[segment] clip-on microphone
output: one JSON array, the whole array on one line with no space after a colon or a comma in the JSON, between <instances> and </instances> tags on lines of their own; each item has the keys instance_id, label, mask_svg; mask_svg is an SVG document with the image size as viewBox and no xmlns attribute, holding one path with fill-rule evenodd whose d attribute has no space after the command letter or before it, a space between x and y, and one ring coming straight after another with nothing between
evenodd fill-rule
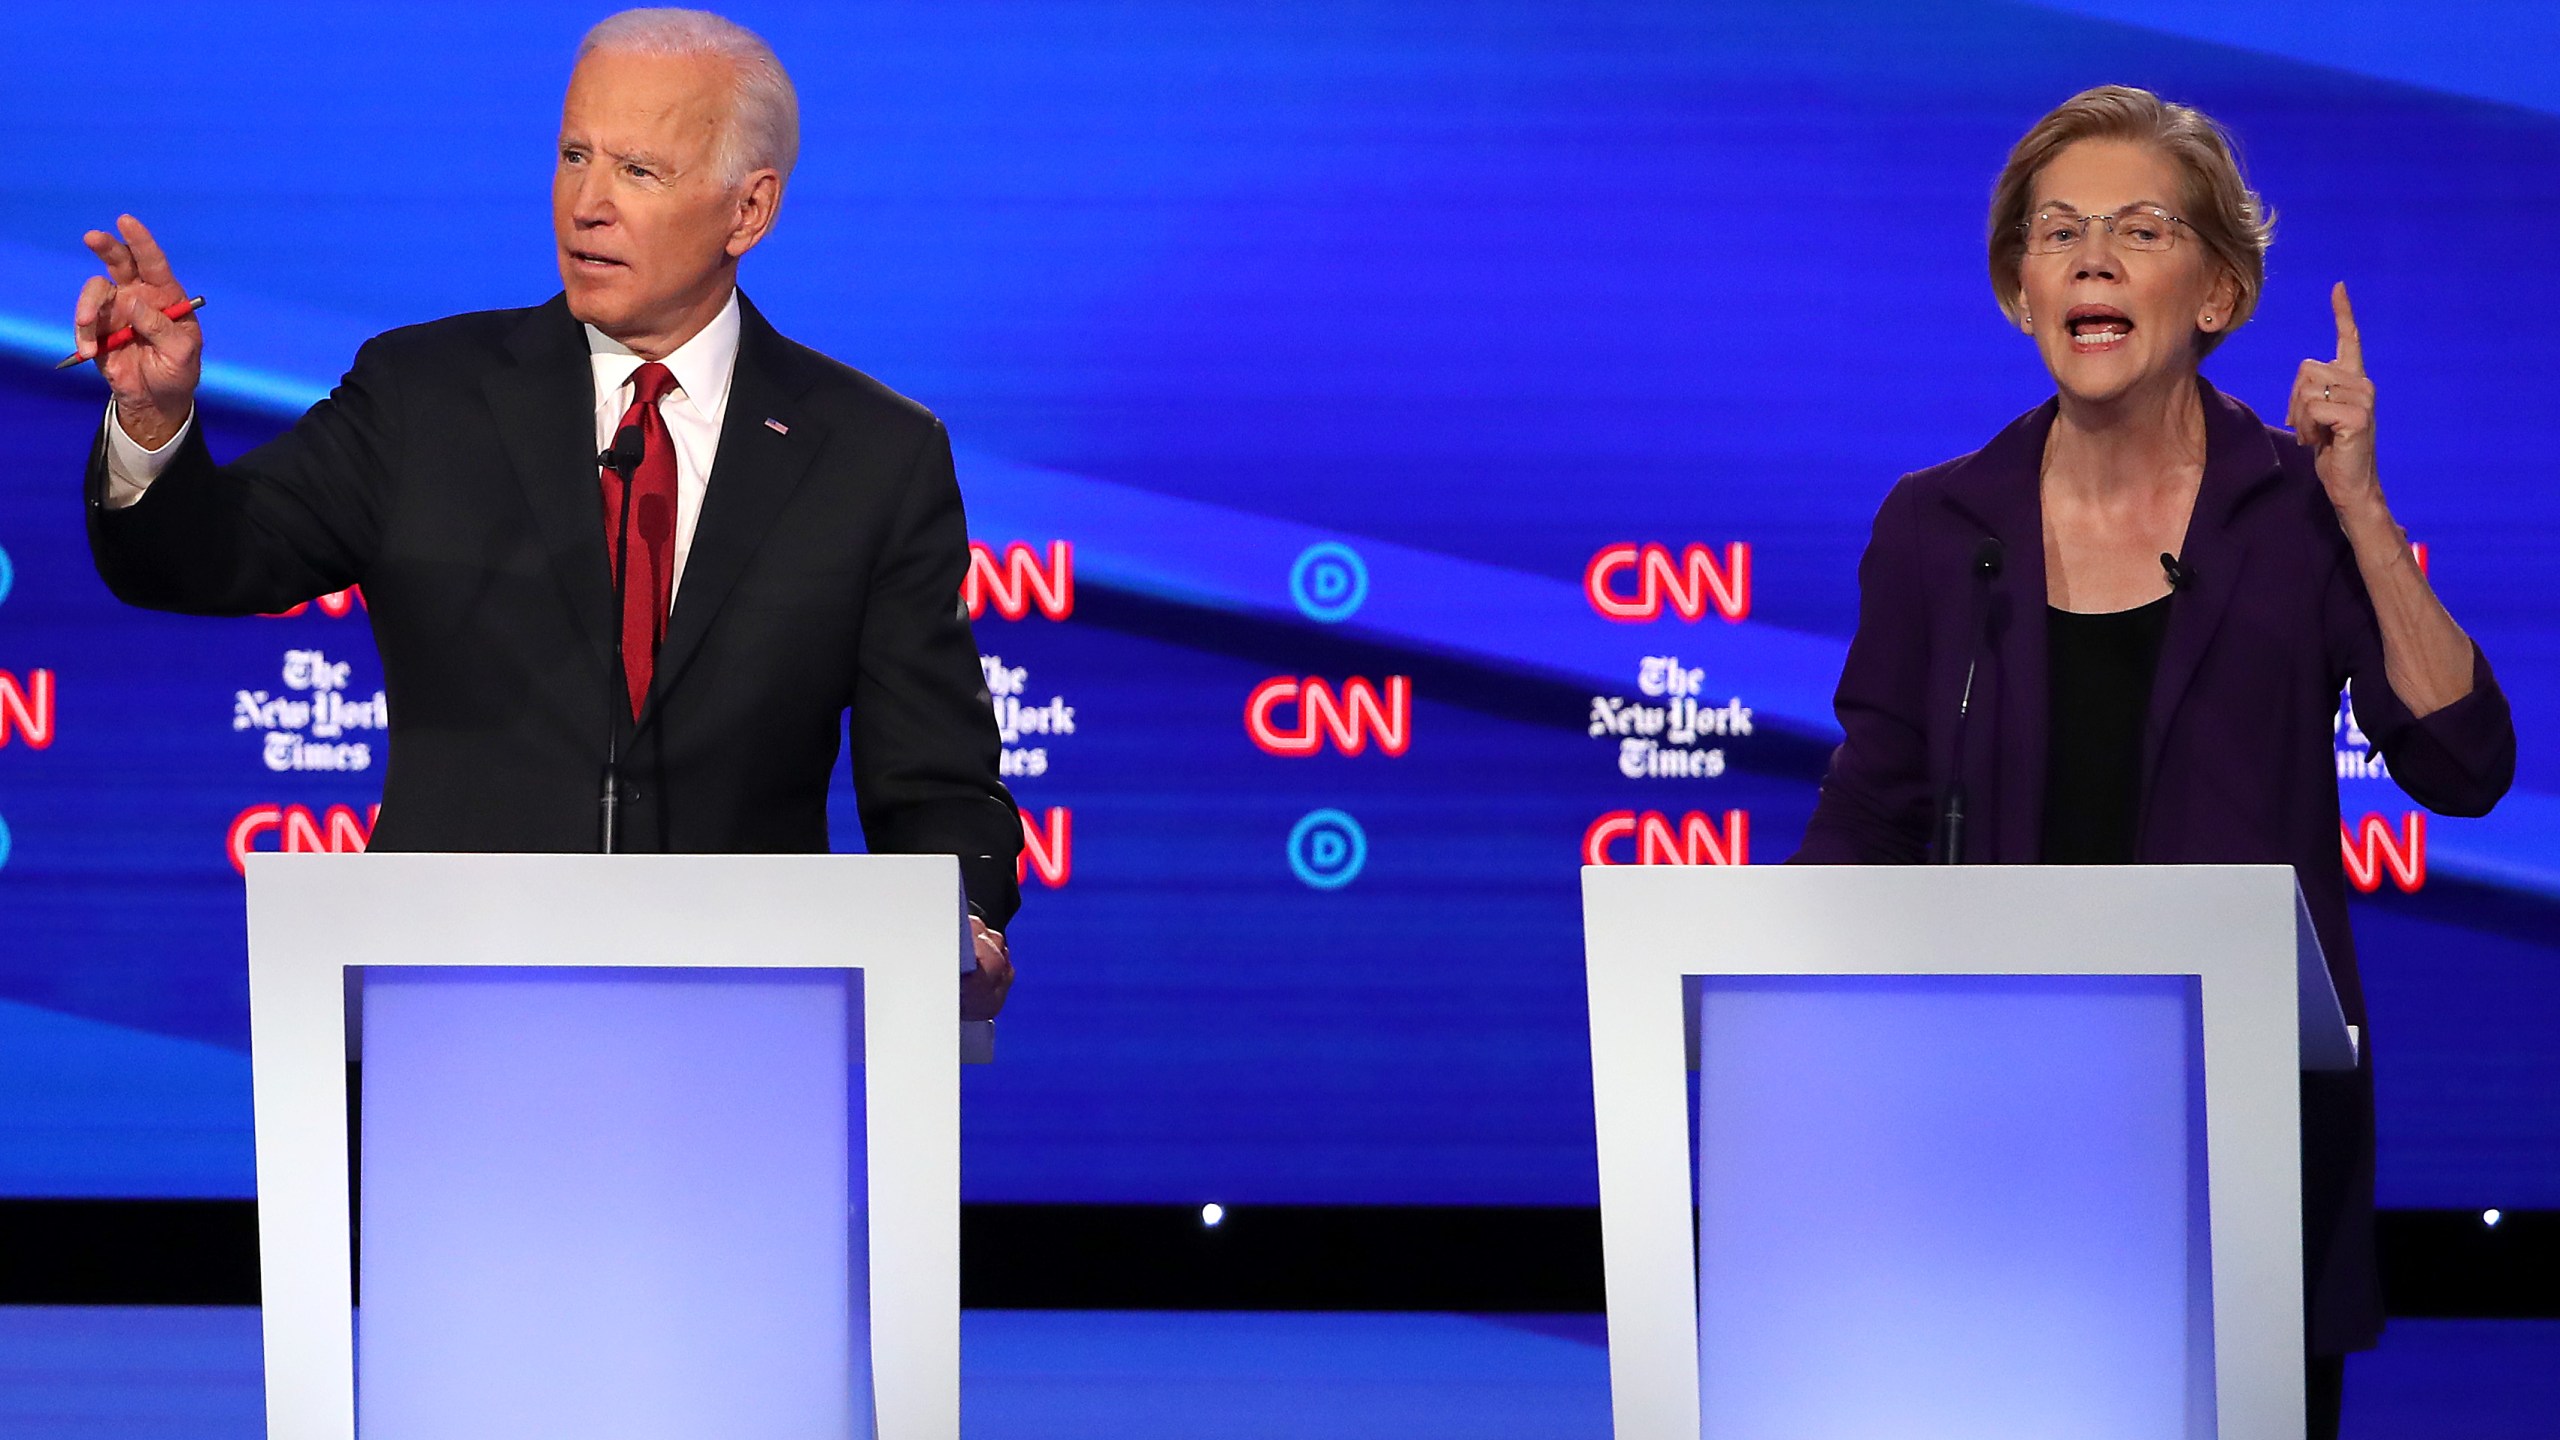
<instances>
[{"instance_id":1,"label":"clip-on microphone","mask_svg":"<svg viewBox=\"0 0 2560 1440\"><path fill-rule=\"evenodd\" d=\"M645 435L637 423L624 426L615 436L612 445L597 456L598 467L615 475L622 482L613 570L614 592L614 689L609 701L608 732L599 799L599 853L611 854L617 851L620 790L618 772L621 711L630 702L623 619L627 602L627 574L632 522L634 472L645 456Z\"/></svg>"},{"instance_id":2,"label":"clip-on microphone","mask_svg":"<svg viewBox=\"0 0 2560 1440\"><path fill-rule=\"evenodd\" d=\"M2005 549L1998 538L1986 536L1975 547L1971 568L1974 576L1972 622L1968 629L1970 650L1954 728L1951 778L1940 817L1937 848L1938 864L1961 864L1966 801L1963 772L1971 695L1989 614L1988 598L1991 582L2002 573Z\"/></svg>"}]
</instances>

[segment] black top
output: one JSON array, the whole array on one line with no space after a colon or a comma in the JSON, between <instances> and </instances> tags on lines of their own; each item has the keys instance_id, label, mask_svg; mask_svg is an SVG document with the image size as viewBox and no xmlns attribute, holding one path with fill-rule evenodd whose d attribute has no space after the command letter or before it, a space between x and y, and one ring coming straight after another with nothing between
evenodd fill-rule
<instances>
[{"instance_id":1,"label":"black top","mask_svg":"<svg viewBox=\"0 0 2560 1440\"><path fill-rule=\"evenodd\" d=\"M2135 860L2142 742L2152 686L2168 624L2171 596L2121 612L2091 614L2048 608L2050 704L2047 778L2040 859L2048 864L2126 864Z\"/></svg>"}]
</instances>

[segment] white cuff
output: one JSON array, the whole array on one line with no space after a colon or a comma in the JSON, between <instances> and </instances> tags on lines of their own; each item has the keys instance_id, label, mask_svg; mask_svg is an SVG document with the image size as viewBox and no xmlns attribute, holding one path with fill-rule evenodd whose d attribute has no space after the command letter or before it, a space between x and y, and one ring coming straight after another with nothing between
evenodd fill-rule
<instances>
[{"instance_id":1,"label":"white cuff","mask_svg":"<svg viewBox=\"0 0 2560 1440\"><path fill-rule=\"evenodd\" d=\"M111 509L123 509L138 501L151 483L173 462L177 448L185 441L192 427L192 408L177 432L158 449L146 449L126 433L119 420L113 399L107 407L105 426L107 435L105 506Z\"/></svg>"}]
</instances>

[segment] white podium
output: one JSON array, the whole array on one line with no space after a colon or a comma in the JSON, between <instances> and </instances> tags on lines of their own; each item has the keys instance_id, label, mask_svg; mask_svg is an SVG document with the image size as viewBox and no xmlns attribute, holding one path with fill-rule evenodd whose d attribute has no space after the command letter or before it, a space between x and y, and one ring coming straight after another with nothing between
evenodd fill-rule
<instances>
[{"instance_id":1,"label":"white podium","mask_svg":"<svg viewBox=\"0 0 2560 1440\"><path fill-rule=\"evenodd\" d=\"M1654 867L1586 868L1583 891L1615 1433L1623 1440L2027 1440L2294 1440L2304 1428L2298 1071L2354 1068L2357 1056L2288 867Z\"/></svg>"},{"instance_id":2,"label":"white podium","mask_svg":"<svg viewBox=\"0 0 2560 1440\"><path fill-rule=\"evenodd\" d=\"M958 1433L958 972L970 955L956 861L940 856L384 855L256 855L249 864L251 1022L268 1431L277 1440L352 1440L400 1440L514 1434L625 1439L683 1434L955 1440ZM352 1310L348 1059L364 1053L362 1310Z\"/></svg>"}]
</instances>

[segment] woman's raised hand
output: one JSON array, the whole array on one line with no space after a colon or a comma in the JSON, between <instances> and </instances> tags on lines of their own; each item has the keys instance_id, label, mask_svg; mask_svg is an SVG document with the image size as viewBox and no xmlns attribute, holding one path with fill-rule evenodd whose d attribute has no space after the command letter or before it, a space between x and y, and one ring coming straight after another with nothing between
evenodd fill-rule
<instances>
[{"instance_id":1,"label":"woman's raised hand","mask_svg":"<svg viewBox=\"0 0 2560 1440\"><path fill-rule=\"evenodd\" d=\"M96 360L115 397L118 419L129 436L147 448L157 448L176 435L190 415L201 372L201 328L193 316L172 321L163 310L187 299L156 240L139 220L127 214L116 221L117 234L90 230L83 240L105 266L107 275L89 278L80 292L73 317L78 354ZM134 343L100 356L98 346L101 338L129 325L136 331Z\"/></svg>"},{"instance_id":2,"label":"woman's raised hand","mask_svg":"<svg viewBox=\"0 0 2560 1440\"><path fill-rule=\"evenodd\" d=\"M2341 509L2378 498L2380 490L2374 452L2375 389L2365 373L2360 338L2344 282L2335 284L2331 298L2337 329L2336 359L2326 362L2305 359L2299 370L2287 417L2296 439L2313 450L2317 472L2334 506Z\"/></svg>"}]
</instances>

